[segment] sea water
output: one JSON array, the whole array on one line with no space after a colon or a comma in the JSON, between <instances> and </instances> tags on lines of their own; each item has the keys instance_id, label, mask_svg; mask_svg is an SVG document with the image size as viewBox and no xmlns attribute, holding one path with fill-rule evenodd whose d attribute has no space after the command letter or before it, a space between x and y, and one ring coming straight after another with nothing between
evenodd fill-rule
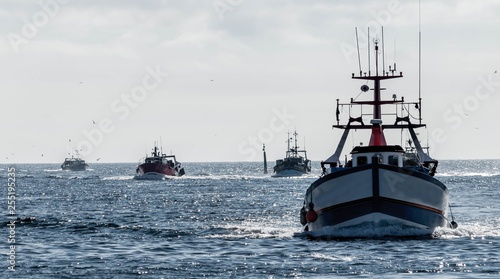
<instances>
[{"instance_id":1,"label":"sea water","mask_svg":"<svg viewBox=\"0 0 500 279\"><path fill-rule=\"evenodd\" d=\"M319 177L319 163L313 163L313 173L304 177L286 178L271 178L272 173L263 174L262 163L184 163L187 176L161 181L137 181L132 179L135 173L136 164L90 164L90 169L83 172L61 171L58 164L25 164L0 166L0 206L3 220L0 274L1 278L233 278L410 278L500 278L500 160L468 160L464 161L441 161L436 177L449 188L452 213L459 227L455 229L439 229L434 237L393 238L382 237L312 238L305 233L299 221L299 214L306 188ZM362 235L363 227L352 235ZM14 198L15 208L9 206Z\"/></svg>"}]
</instances>

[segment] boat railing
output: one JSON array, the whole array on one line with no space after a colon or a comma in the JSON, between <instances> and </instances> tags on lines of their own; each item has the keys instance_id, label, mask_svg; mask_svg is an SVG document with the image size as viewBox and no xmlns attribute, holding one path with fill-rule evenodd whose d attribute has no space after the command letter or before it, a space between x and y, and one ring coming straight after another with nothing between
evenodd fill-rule
<instances>
[{"instance_id":1,"label":"boat railing","mask_svg":"<svg viewBox=\"0 0 500 279\"><path fill-rule=\"evenodd\" d=\"M332 126L335 128L342 127L341 122L341 115L345 108L348 108L347 115L348 113L348 119L355 119L362 122L363 119L368 120L367 122L372 119L373 113L373 106L371 101L355 101L352 97L350 103L340 103L339 99L337 99L336 118L336 125ZM401 99L396 99L396 95L393 95L393 100L381 101L382 104L390 104L394 105L395 109L393 111L382 113L381 114L384 118L391 117L393 122L394 119L399 119L408 117L418 121L420 125L422 120L418 117L413 116L412 109L417 109L419 114L421 108L420 106L420 102L405 102L404 97L399 98Z\"/></svg>"}]
</instances>

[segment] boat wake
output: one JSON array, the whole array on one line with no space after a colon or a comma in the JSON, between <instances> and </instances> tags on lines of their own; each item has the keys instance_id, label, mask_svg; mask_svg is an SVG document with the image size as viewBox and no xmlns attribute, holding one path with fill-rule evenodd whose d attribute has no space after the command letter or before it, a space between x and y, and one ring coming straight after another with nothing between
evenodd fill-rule
<instances>
[{"instance_id":1,"label":"boat wake","mask_svg":"<svg viewBox=\"0 0 500 279\"><path fill-rule=\"evenodd\" d=\"M489 177L500 176L500 172L498 171L494 171L496 172L453 172L437 173L436 176L439 177Z\"/></svg>"},{"instance_id":2,"label":"boat wake","mask_svg":"<svg viewBox=\"0 0 500 279\"><path fill-rule=\"evenodd\" d=\"M102 180L132 180L134 176L112 176L110 177L103 177Z\"/></svg>"},{"instance_id":3,"label":"boat wake","mask_svg":"<svg viewBox=\"0 0 500 279\"><path fill-rule=\"evenodd\" d=\"M224 224L219 227L210 229L213 231L204 237L206 238L210 238L237 239L254 239L277 238L292 238L296 232L296 228L291 228L287 226L288 225L283 223L281 227L279 223L273 226L263 226L262 222L254 221L246 221L239 224Z\"/></svg>"},{"instance_id":4,"label":"boat wake","mask_svg":"<svg viewBox=\"0 0 500 279\"><path fill-rule=\"evenodd\" d=\"M218 175L214 175L203 173L204 174L194 175L187 175L183 176L184 179L201 180L213 179L214 180L247 180L256 179L271 178L268 176L263 176L243 175L238 174Z\"/></svg>"},{"instance_id":5,"label":"boat wake","mask_svg":"<svg viewBox=\"0 0 500 279\"><path fill-rule=\"evenodd\" d=\"M57 169L45 169L42 171L47 172L59 172L63 171L59 168Z\"/></svg>"},{"instance_id":6,"label":"boat wake","mask_svg":"<svg viewBox=\"0 0 500 279\"><path fill-rule=\"evenodd\" d=\"M405 225L394 223L385 222L383 223L366 222L359 225L341 228L335 228L331 226L325 227L317 231L311 232L305 232L296 236L304 236L311 239L327 240L340 239L367 238L430 238L434 237L431 230L425 229L421 229Z\"/></svg>"},{"instance_id":7,"label":"boat wake","mask_svg":"<svg viewBox=\"0 0 500 279\"><path fill-rule=\"evenodd\" d=\"M208 180L206 179L215 180L241 180L264 179L271 179L271 176L262 176L240 175L214 175L202 173L201 174L187 175L180 177L176 176L160 177L151 179L147 179L139 177L132 175L110 176L101 178L103 180L150 180L154 181L163 180L175 181L176 180L182 181L195 180ZM49 178L62 178L64 177L58 176L52 176ZM305 177L289 178L292 179L304 178Z\"/></svg>"},{"instance_id":8,"label":"boat wake","mask_svg":"<svg viewBox=\"0 0 500 279\"><path fill-rule=\"evenodd\" d=\"M460 224L458 228L454 229L446 228L438 228L435 232L435 236L442 239L468 238L473 239L482 239L492 237L500 237L500 229L496 223L494 226L485 226L484 224L474 223L472 224Z\"/></svg>"},{"instance_id":9,"label":"boat wake","mask_svg":"<svg viewBox=\"0 0 500 279\"><path fill-rule=\"evenodd\" d=\"M457 239L461 238L476 239L495 238L500 236L500 228L497 226L485 226L479 223L473 224L460 224L458 228L452 229L453 228L437 227L433 232L423 229L418 229L413 227L405 226L398 224L388 224L384 226L377 225L373 223L362 223L364 224L339 229L331 227L326 227L321 230L313 232L302 232L294 234L295 237L302 237L314 240L340 240L365 239Z\"/></svg>"}]
</instances>

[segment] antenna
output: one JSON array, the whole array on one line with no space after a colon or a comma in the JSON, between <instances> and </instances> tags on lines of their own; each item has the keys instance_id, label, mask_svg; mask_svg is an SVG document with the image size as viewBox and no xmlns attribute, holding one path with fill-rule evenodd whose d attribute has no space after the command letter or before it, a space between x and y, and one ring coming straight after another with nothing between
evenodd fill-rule
<instances>
[{"instance_id":1,"label":"antenna","mask_svg":"<svg viewBox=\"0 0 500 279\"><path fill-rule=\"evenodd\" d=\"M368 75L371 76L370 63L370 37L369 26L368 29L368 34L367 32L368 40Z\"/></svg>"},{"instance_id":2,"label":"antenna","mask_svg":"<svg viewBox=\"0 0 500 279\"><path fill-rule=\"evenodd\" d=\"M418 107L419 113L419 124L421 124L421 119L422 121L421 114L421 15L420 0L419 1L419 44L418 49L419 47L419 54L418 52L419 57L419 61L418 65L419 65L418 81L419 83L418 84L419 104L419 109Z\"/></svg>"},{"instance_id":3,"label":"antenna","mask_svg":"<svg viewBox=\"0 0 500 279\"><path fill-rule=\"evenodd\" d=\"M394 64L393 73L396 72L397 68L396 70L396 39L394 39Z\"/></svg>"},{"instance_id":4,"label":"antenna","mask_svg":"<svg viewBox=\"0 0 500 279\"><path fill-rule=\"evenodd\" d=\"M163 153L163 151L162 138L160 134L160 151L162 155Z\"/></svg>"},{"instance_id":5,"label":"antenna","mask_svg":"<svg viewBox=\"0 0 500 279\"><path fill-rule=\"evenodd\" d=\"M295 130L294 135L295 147L295 151L296 153L298 148L297 143L297 136L298 134Z\"/></svg>"},{"instance_id":6,"label":"antenna","mask_svg":"<svg viewBox=\"0 0 500 279\"><path fill-rule=\"evenodd\" d=\"M383 74L385 77L385 54L384 41L384 37L383 26L381 26L382 38L382 52L383 68Z\"/></svg>"},{"instance_id":7,"label":"antenna","mask_svg":"<svg viewBox=\"0 0 500 279\"><path fill-rule=\"evenodd\" d=\"M355 27L356 38L357 48L358 56L358 60L359 66L360 76L362 76L361 60L360 59L359 43L358 36L357 27Z\"/></svg>"},{"instance_id":8,"label":"antenna","mask_svg":"<svg viewBox=\"0 0 500 279\"><path fill-rule=\"evenodd\" d=\"M376 68L375 71L375 75L378 76L378 68L379 70L378 61L378 52L379 54L378 47L378 43L379 41L377 37L376 36L374 40L375 50L375 64Z\"/></svg>"}]
</instances>

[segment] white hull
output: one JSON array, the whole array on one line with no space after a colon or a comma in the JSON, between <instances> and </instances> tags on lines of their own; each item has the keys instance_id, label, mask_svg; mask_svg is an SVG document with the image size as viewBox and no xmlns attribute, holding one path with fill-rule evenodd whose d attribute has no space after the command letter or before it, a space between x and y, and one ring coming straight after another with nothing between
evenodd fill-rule
<instances>
[{"instance_id":1,"label":"white hull","mask_svg":"<svg viewBox=\"0 0 500 279\"><path fill-rule=\"evenodd\" d=\"M325 227L330 227L337 229L360 225L366 223L381 224L399 224L403 226L432 231L437 227L445 227L448 223L446 219L448 203L448 191L444 185L435 179L423 173L406 171L400 168L385 166L376 164L349 170L343 170L327 175L311 185L306 193L305 202L306 208L312 202L318 217L316 221L307 223L308 230L313 231L319 230Z\"/></svg>"}]
</instances>

